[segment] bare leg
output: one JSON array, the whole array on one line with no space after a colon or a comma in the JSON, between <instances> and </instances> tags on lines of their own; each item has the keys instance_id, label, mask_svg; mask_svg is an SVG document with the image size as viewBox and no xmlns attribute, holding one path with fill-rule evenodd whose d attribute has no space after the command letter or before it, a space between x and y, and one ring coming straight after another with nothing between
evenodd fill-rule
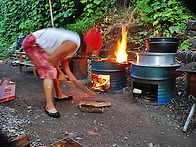
<instances>
[{"instance_id":1,"label":"bare leg","mask_svg":"<svg viewBox=\"0 0 196 147\"><path fill-rule=\"evenodd\" d=\"M58 99L66 97L66 95L65 95L61 92L60 85L59 81L56 79L55 78L54 83L55 97L60 98Z\"/></svg>"},{"instance_id":2,"label":"bare leg","mask_svg":"<svg viewBox=\"0 0 196 147\"><path fill-rule=\"evenodd\" d=\"M57 111L54 104L53 99L53 95L54 81L53 79L44 79L43 84L44 89L45 93L46 103L46 108L49 112L54 113L58 112Z\"/></svg>"}]
</instances>

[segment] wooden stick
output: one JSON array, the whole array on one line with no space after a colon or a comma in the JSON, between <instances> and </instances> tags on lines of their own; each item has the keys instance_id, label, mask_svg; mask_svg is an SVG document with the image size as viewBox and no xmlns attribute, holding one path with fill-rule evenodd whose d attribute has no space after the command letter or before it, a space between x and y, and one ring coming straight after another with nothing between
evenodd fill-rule
<instances>
[{"instance_id":1,"label":"wooden stick","mask_svg":"<svg viewBox=\"0 0 196 147\"><path fill-rule=\"evenodd\" d=\"M53 29L54 27L53 14L52 9L51 0L49 0L50 10L51 18L52 24Z\"/></svg>"}]
</instances>

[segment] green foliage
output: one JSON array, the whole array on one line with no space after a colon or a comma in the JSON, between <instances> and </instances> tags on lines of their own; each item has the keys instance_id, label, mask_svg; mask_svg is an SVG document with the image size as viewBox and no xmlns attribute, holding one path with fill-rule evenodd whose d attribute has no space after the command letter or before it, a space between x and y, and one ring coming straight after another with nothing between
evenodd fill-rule
<instances>
[{"instance_id":1,"label":"green foliage","mask_svg":"<svg viewBox=\"0 0 196 147\"><path fill-rule=\"evenodd\" d=\"M68 24L67 27L69 29L80 33L86 31L87 31L87 29L93 26L95 22L101 18L106 17L107 13L109 13L111 11L111 7L114 5L115 1L116 0L80 0L81 4L85 7L83 7L83 12L80 17L76 20L76 22Z\"/></svg>"},{"instance_id":2,"label":"green foliage","mask_svg":"<svg viewBox=\"0 0 196 147\"><path fill-rule=\"evenodd\" d=\"M17 36L25 36L39 29L50 27L52 26L51 20L50 9L48 0L0 0L0 5L1 9L0 14L0 27L1 25L0 34L1 39L0 42L0 58L4 58L8 56L12 51L16 49L16 40ZM105 23L106 19L101 19L106 17L114 7L116 0L52 0L52 5L53 17L55 27L73 30L79 33L86 31L89 28L96 25L100 22ZM147 25L152 24L155 30L154 32L154 36L162 32L163 36L173 36L177 34L186 28L184 22L190 19L196 19L196 16L190 13L190 11L182 5L180 1L174 0L133 0L133 3L138 2L134 5L137 7L137 12L133 12L141 17L141 22ZM187 44L188 42L182 42L182 46L185 50L189 48ZM118 10L122 14L119 16L124 17L128 14L124 14L123 10ZM138 38L138 42L136 43L142 44L142 38ZM143 34L138 34L141 36L147 34L144 31Z\"/></svg>"},{"instance_id":3,"label":"green foliage","mask_svg":"<svg viewBox=\"0 0 196 147\"><path fill-rule=\"evenodd\" d=\"M191 42L190 44L188 40L184 40L181 44L180 46L180 50L185 50L186 51L190 49L192 44Z\"/></svg>"},{"instance_id":4,"label":"green foliage","mask_svg":"<svg viewBox=\"0 0 196 147\"><path fill-rule=\"evenodd\" d=\"M39 2L34 0L16 0L12 1L8 0L5 0L0 3L1 10L0 15L0 23L1 27L0 34L1 39L0 44L0 53L2 53L6 52L11 45L12 44L17 41L16 40L17 36L26 35L32 32L37 28L41 28L44 24L44 23L49 21L45 18L49 13L44 6L45 2L44 0L39 0Z\"/></svg>"},{"instance_id":5,"label":"green foliage","mask_svg":"<svg viewBox=\"0 0 196 147\"><path fill-rule=\"evenodd\" d=\"M111 37L112 36L108 35L106 36L109 41L111 38Z\"/></svg>"},{"instance_id":6,"label":"green foliage","mask_svg":"<svg viewBox=\"0 0 196 147\"><path fill-rule=\"evenodd\" d=\"M93 24L96 20L92 18L85 18L85 17L81 19L78 19L75 23L71 24L67 24L66 28L69 30L70 30L80 33L84 32L88 30L89 27L90 29L93 25Z\"/></svg>"},{"instance_id":7,"label":"green foliage","mask_svg":"<svg viewBox=\"0 0 196 147\"><path fill-rule=\"evenodd\" d=\"M0 58L3 58L9 55L10 52L6 51L16 40L17 36L25 36L39 29L50 27L52 26L51 19L49 2L45 0L0 0L0 5L1 9L0 14L0 24L1 28L0 33L1 40L0 41ZM51 1L52 3L53 18L55 27L69 29L74 31L81 32L85 31L89 28L92 27L97 20L107 14L111 10L111 6L114 4L115 0L110 1L108 0L54 0L56 1Z\"/></svg>"},{"instance_id":8,"label":"green foliage","mask_svg":"<svg viewBox=\"0 0 196 147\"><path fill-rule=\"evenodd\" d=\"M190 19L196 19L196 16L189 10L184 6L183 5L181 1L175 0L138 0L136 6L138 8L138 12L137 13L141 15L141 21L146 25L152 24L154 28L154 33L151 37L157 36L157 35L162 33L163 36L169 37L176 36L182 32L182 30L185 30L186 28L185 22L189 20ZM188 40L184 40L186 41L183 41L180 47L180 50L189 50L191 45Z\"/></svg>"},{"instance_id":9,"label":"green foliage","mask_svg":"<svg viewBox=\"0 0 196 147\"><path fill-rule=\"evenodd\" d=\"M181 4L183 3L177 0L138 0L137 3L136 8L137 6L139 13L140 11L142 16L141 19L145 24L147 24L151 23L158 32L165 32L163 31L168 30L169 27L174 26L172 27L176 29L174 30L178 29L178 32L183 30L186 29L185 22L187 20L192 18L192 19L196 18L196 16L192 15L192 14L186 7ZM173 33L173 28L172 30Z\"/></svg>"}]
</instances>

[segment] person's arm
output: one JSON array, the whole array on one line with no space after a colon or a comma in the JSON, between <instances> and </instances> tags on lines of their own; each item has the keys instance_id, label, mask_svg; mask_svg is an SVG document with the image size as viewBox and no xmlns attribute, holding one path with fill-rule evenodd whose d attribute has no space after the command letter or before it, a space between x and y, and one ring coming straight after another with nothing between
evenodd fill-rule
<instances>
[{"instance_id":1,"label":"person's arm","mask_svg":"<svg viewBox=\"0 0 196 147\"><path fill-rule=\"evenodd\" d=\"M58 74L58 78L59 82L61 82L62 83L67 81L65 76L61 70L60 70L58 62L63 58L67 56L71 53L72 53L76 50L76 46L77 47L75 43L71 41L67 41L63 42L51 55L50 53L49 59L48 59L51 64L57 69Z\"/></svg>"},{"instance_id":2,"label":"person's arm","mask_svg":"<svg viewBox=\"0 0 196 147\"><path fill-rule=\"evenodd\" d=\"M66 74L68 77L70 81L77 81L76 77L74 75L71 71L69 66L69 62L68 59L64 59L62 60L61 61L61 65L63 69L63 70Z\"/></svg>"},{"instance_id":3,"label":"person's arm","mask_svg":"<svg viewBox=\"0 0 196 147\"><path fill-rule=\"evenodd\" d=\"M85 85L78 81L74 75L71 71L69 67L69 61L67 59L63 59L62 61L61 59L61 64L64 72L65 72L68 77L70 81L72 81L74 85L75 85L77 89L86 93L91 94L95 94L92 90L88 89Z\"/></svg>"},{"instance_id":4,"label":"person's arm","mask_svg":"<svg viewBox=\"0 0 196 147\"><path fill-rule=\"evenodd\" d=\"M77 47L75 43L71 41L68 40L68 41L63 42L51 55L50 53L49 59L50 63L55 67L58 66L58 61L63 58L67 56L71 53L73 53L76 49Z\"/></svg>"}]
</instances>

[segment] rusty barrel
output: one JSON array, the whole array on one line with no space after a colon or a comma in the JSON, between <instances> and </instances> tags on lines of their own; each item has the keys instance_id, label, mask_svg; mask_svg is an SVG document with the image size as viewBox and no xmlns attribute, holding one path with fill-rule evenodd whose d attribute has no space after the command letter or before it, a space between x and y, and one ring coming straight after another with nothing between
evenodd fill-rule
<instances>
[{"instance_id":1,"label":"rusty barrel","mask_svg":"<svg viewBox=\"0 0 196 147\"><path fill-rule=\"evenodd\" d=\"M77 58L73 58L70 62L69 64L70 68L70 69L73 73L77 79L86 79L88 77L87 64L87 59Z\"/></svg>"},{"instance_id":2,"label":"rusty barrel","mask_svg":"<svg viewBox=\"0 0 196 147\"><path fill-rule=\"evenodd\" d=\"M186 96L188 97L190 95L194 95L192 96L196 97L196 73L192 72L186 72L185 81Z\"/></svg>"}]
</instances>

